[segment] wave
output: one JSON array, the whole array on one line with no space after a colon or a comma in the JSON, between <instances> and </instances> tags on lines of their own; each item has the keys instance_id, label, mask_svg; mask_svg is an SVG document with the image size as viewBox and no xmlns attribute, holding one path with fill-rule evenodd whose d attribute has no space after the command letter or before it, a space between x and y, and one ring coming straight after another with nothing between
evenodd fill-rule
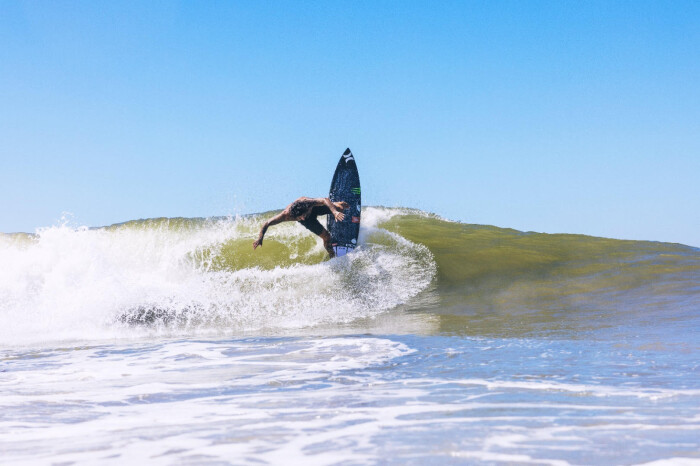
<instances>
[{"instance_id":1,"label":"wave","mask_svg":"<svg viewBox=\"0 0 700 466\"><path fill-rule=\"evenodd\" d=\"M436 280L439 298L440 332L477 335L520 336L543 334L573 338L629 338L631 324L646 326L651 329L663 323L681 330L685 324L697 329L700 306L700 249L684 245L649 241L620 240L572 234L548 234L447 221L428 217L421 213L394 216L381 226L427 247L434 255L438 270Z\"/></svg>"},{"instance_id":2,"label":"wave","mask_svg":"<svg viewBox=\"0 0 700 466\"><path fill-rule=\"evenodd\" d=\"M365 207L357 253L328 261L319 239L292 222L270 228L263 247L253 252L251 244L263 220L275 212L233 218L137 220L101 228L58 226L41 229L35 234L0 235L0 339L5 342L40 341L159 334L190 334L198 332L239 332L331 326L379 316L390 309L419 310L440 316L437 331L491 334L509 329L528 332L576 325L578 329L601 327L590 316L635 314L658 320L660 312L677 320L697 314L700 291L700 249L676 244L606 239L579 235L538 233L454 222L414 209Z\"/></svg>"},{"instance_id":3,"label":"wave","mask_svg":"<svg viewBox=\"0 0 700 466\"><path fill-rule=\"evenodd\" d=\"M489 226L464 224L426 216L420 212L406 215L395 215L381 226L407 239L427 246L435 256L438 266L438 281L442 289L465 288L472 294L482 294L486 290L491 292L526 283L530 294L540 301L549 295L603 293L619 292L651 284L666 294L700 287L700 249L684 245L649 241L620 240L571 234L550 234L527 232Z\"/></svg>"},{"instance_id":4,"label":"wave","mask_svg":"<svg viewBox=\"0 0 700 466\"><path fill-rule=\"evenodd\" d=\"M436 273L434 258L427 248L377 226L378 221L388 216L385 211L368 209L364 214L359 248L355 254L328 261L319 239L294 223L281 224L269 231L263 247L253 252L252 243L266 214L235 218L201 219L154 219L134 221L102 228L74 228L64 225L41 229L34 235L17 234L0 236L0 321L0 341L11 343L130 336L156 333L170 335L214 330L226 332L309 327L322 324L342 323L373 316L407 302L430 285Z\"/></svg>"}]
</instances>

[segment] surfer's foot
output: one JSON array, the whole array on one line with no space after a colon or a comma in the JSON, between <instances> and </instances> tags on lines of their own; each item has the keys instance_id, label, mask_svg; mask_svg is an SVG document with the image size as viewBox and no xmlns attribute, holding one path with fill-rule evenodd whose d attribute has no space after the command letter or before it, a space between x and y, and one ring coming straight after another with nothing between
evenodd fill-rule
<instances>
[{"instance_id":1,"label":"surfer's foot","mask_svg":"<svg viewBox=\"0 0 700 466\"><path fill-rule=\"evenodd\" d=\"M332 246L324 244L324 247L328 253L330 257L330 258L334 258L336 255L334 250Z\"/></svg>"}]
</instances>

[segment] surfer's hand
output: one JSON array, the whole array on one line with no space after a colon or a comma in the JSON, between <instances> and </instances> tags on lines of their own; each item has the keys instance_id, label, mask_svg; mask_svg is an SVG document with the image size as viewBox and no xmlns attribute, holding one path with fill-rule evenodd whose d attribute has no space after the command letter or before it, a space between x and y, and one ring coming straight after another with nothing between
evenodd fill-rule
<instances>
[{"instance_id":1,"label":"surfer's hand","mask_svg":"<svg viewBox=\"0 0 700 466\"><path fill-rule=\"evenodd\" d=\"M258 246L262 246L263 241L262 238L260 238L253 242L253 249L255 250Z\"/></svg>"},{"instance_id":2,"label":"surfer's hand","mask_svg":"<svg viewBox=\"0 0 700 466\"><path fill-rule=\"evenodd\" d=\"M335 217L336 221L341 221L345 218L345 214L344 214L341 212L337 212L333 213L334 217Z\"/></svg>"}]
</instances>

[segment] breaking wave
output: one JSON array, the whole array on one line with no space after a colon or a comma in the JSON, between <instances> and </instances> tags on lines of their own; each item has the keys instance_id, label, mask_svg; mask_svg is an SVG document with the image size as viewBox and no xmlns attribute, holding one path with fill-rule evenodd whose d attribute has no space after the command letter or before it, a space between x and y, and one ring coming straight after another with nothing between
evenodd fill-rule
<instances>
[{"instance_id":1,"label":"breaking wave","mask_svg":"<svg viewBox=\"0 0 700 466\"><path fill-rule=\"evenodd\" d=\"M347 322L360 318L371 318L384 311L406 302L430 285L436 273L435 259L426 247L378 227L377 223L399 213L369 208L364 213L359 247L355 254L330 260L316 237L294 223L281 224L269 230L263 247L253 252L251 245L266 214L235 218L199 219L159 219L141 220L95 229L63 225L40 229L36 234L0 235L0 340L10 343L117 337L157 333L179 335L195 332L235 332L265 329L286 329Z\"/></svg>"},{"instance_id":2,"label":"breaking wave","mask_svg":"<svg viewBox=\"0 0 700 466\"><path fill-rule=\"evenodd\" d=\"M577 329L566 334L589 339L586 329L619 328L634 314L636 321L653 325L663 319L678 325L696 317L700 300L700 250L689 246L645 241L628 241L569 234L545 234L448 221L437 216L412 209L372 207L364 208L358 249L351 255L329 260L318 238L293 222L270 228L263 247L253 251L251 244L264 220L275 212L234 218L138 220L100 228L57 226L40 229L34 234L0 234L0 340L7 343L116 338L125 336L269 333L337 326L364 319L372 320L392 309L427 311L404 314L398 321L405 323L417 316L431 316L432 332L480 335L520 336L546 329L549 333Z\"/></svg>"}]
</instances>

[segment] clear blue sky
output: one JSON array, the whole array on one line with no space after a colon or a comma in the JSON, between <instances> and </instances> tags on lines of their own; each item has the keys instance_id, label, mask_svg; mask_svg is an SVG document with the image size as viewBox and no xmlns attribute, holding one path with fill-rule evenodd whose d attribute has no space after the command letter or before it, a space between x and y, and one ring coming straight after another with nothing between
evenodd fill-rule
<instances>
[{"instance_id":1,"label":"clear blue sky","mask_svg":"<svg viewBox=\"0 0 700 466\"><path fill-rule=\"evenodd\" d=\"M73 213L75 223L96 226L145 217L241 214L280 208L299 195L326 195L335 163L347 145L355 152L362 180L364 204L416 207L462 221L537 231L581 233L622 238L670 241L700 246L700 1L587 1L524 1L180 2L134 1L0 1L0 232L27 231L56 223L64 211Z\"/></svg>"}]
</instances>

